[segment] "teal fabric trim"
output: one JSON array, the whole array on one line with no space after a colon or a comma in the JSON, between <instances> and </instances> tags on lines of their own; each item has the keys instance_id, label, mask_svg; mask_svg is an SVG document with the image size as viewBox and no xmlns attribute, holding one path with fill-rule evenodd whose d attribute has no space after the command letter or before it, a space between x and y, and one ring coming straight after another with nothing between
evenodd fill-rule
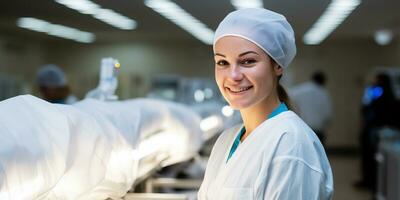
<instances>
[{"instance_id":1,"label":"teal fabric trim","mask_svg":"<svg viewBox=\"0 0 400 200\"><path fill-rule=\"evenodd\" d=\"M244 125L241 130L239 132L235 139L231 148L226 162L230 161L229 160L232 156L238 147L241 142L240 140L243 135L246 131ZM285 111L288 111L288 109L285 103L282 102L268 117L268 119L270 119Z\"/></svg>"},{"instance_id":2,"label":"teal fabric trim","mask_svg":"<svg viewBox=\"0 0 400 200\"><path fill-rule=\"evenodd\" d=\"M288 109L285 103L282 102L268 117L268 119L272 118L285 111L288 111Z\"/></svg>"},{"instance_id":3,"label":"teal fabric trim","mask_svg":"<svg viewBox=\"0 0 400 200\"><path fill-rule=\"evenodd\" d=\"M244 126L243 126L240 131L236 138L235 138L234 142L232 146L226 162L228 162L228 161L232 156L238 147L240 143L240 140L242 136L246 131Z\"/></svg>"}]
</instances>

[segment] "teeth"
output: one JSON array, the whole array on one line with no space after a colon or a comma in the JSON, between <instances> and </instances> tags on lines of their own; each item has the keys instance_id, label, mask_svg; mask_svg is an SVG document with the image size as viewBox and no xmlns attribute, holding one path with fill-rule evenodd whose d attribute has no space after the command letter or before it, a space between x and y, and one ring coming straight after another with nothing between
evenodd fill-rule
<instances>
[{"instance_id":1,"label":"teeth","mask_svg":"<svg viewBox=\"0 0 400 200\"><path fill-rule=\"evenodd\" d=\"M240 88L237 90L229 88L232 92L236 92L237 93L245 91L251 88L251 85L250 87Z\"/></svg>"}]
</instances>

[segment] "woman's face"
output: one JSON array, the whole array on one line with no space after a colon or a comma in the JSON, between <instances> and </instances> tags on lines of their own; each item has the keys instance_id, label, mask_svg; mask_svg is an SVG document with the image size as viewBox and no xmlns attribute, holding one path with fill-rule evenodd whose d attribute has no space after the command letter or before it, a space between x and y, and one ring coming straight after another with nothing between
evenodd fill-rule
<instances>
[{"instance_id":1,"label":"woman's face","mask_svg":"<svg viewBox=\"0 0 400 200\"><path fill-rule=\"evenodd\" d=\"M215 58L215 76L217 84L223 96L234 109L245 109L266 101L271 98L277 97L277 76L282 75L282 68L274 62L271 59L263 50L253 43L240 37L230 36L225 36L217 41L214 48L215 50L214 60Z\"/></svg>"}]
</instances>

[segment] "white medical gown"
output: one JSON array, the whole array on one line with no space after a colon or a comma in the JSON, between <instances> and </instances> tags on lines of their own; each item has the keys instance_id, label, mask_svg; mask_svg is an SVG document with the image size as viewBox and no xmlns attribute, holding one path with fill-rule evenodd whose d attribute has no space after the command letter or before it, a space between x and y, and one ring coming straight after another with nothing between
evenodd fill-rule
<instances>
[{"instance_id":1,"label":"white medical gown","mask_svg":"<svg viewBox=\"0 0 400 200\"><path fill-rule=\"evenodd\" d=\"M228 130L219 137L213 148L207 167L204 179L198 194L199 200L246 200L328 200L332 198L333 188L333 180L330 165L323 148L317 137L313 132L296 114L291 111L287 111L265 121L254 130L239 146L227 163L227 158L233 142L243 125L240 125Z\"/></svg>"}]
</instances>

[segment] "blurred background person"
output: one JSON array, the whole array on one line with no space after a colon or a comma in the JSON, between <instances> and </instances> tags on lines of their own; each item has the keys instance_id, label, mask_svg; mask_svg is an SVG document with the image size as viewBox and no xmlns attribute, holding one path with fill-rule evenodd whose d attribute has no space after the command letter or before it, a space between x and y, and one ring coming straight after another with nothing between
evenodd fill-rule
<instances>
[{"instance_id":1,"label":"blurred background person","mask_svg":"<svg viewBox=\"0 0 400 200\"><path fill-rule=\"evenodd\" d=\"M331 98L325 86L326 84L326 77L324 73L319 71L313 73L310 81L306 82L294 87L290 92L291 99L296 111L301 117L313 130L317 135L321 142L325 145L325 139L326 137L325 132L328 124L332 116L332 107Z\"/></svg>"},{"instance_id":2,"label":"blurred background person","mask_svg":"<svg viewBox=\"0 0 400 200\"><path fill-rule=\"evenodd\" d=\"M379 143L379 130L385 127L400 128L400 121L394 116L398 116L399 112L399 102L396 100L390 80L390 78L387 74L381 73L375 74L375 76L372 84L365 89L362 102L361 115L362 113L361 121L362 119L360 140L361 156L361 180L355 183L355 187L366 188L375 191L377 183L376 179L377 175L377 164L375 161L375 154L377 151Z\"/></svg>"},{"instance_id":3,"label":"blurred background person","mask_svg":"<svg viewBox=\"0 0 400 200\"><path fill-rule=\"evenodd\" d=\"M42 97L45 100L52 103L69 104L75 103L77 100L76 96L71 95L70 89L67 82L67 79L63 71L57 66L53 64L48 64L50 65L46 65L39 69L36 76L37 83Z\"/></svg>"}]
</instances>

